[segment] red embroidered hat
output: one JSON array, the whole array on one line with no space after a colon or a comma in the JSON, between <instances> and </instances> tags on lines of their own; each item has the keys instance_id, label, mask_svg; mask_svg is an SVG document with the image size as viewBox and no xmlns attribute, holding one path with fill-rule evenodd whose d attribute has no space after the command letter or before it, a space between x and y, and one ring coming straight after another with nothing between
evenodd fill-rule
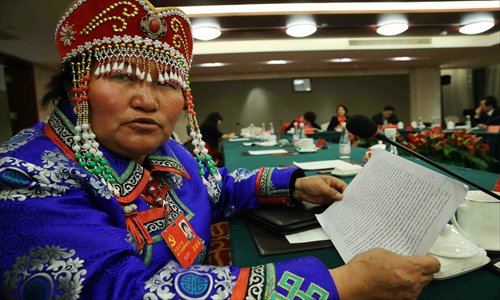
<instances>
[{"instance_id":1,"label":"red embroidered hat","mask_svg":"<svg viewBox=\"0 0 500 300\"><path fill-rule=\"evenodd\" d=\"M148 70L144 70L147 66L148 61L154 62L163 68L162 77L165 73L165 69L168 69L168 76L178 77L182 87L186 87L188 79L188 72L192 61L193 41L189 19L180 9L172 7L156 8L146 0L130 0L126 1L108 0L79 0L73 2L65 11L57 25L55 35L57 46L63 62L68 61L87 51L92 50L100 65L96 75L101 75L117 69L125 69L132 59L137 58L148 60L133 73L144 78ZM110 70L112 64L114 69Z\"/></svg>"},{"instance_id":2,"label":"red embroidered hat","mask_svg":"<svg viewBox=\"0 0 500 300\"><path fill-rule=\"evenodd\" d=\"M211 185L206 179L221 182L221 176L205 146L196 117L189 86L188 73L192 62L193 42L189 18L179 9L172 7L156 8L145 0L77 0L67 8L57 25L55 35L57 45L63 64L70 64L73 84L71 100L77 117L74 132L72 149L79 164L92 174L100 178L117 197L122 194L111 169L102 152L89 120L89 84L93 77L107 76L115 72L124 73L137 80L153 82L152 65L157 73L156 79L159 84L172 84L182 88L186 102L189 126L195 155L200 169L200 175L207 186ZM207 177L204 170L208 171Z\"/></svg>"}]
</instances>

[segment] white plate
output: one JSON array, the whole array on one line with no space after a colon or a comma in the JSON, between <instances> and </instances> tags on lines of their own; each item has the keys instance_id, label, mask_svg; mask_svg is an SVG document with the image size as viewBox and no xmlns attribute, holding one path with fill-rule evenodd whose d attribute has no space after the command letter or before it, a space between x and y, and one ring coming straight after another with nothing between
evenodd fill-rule
<instances>
[{"instance_id":1,"label":"white plate","mask_svg":"<svg viewBox=\"0 0 500 300\"><path fill-rule=\"evenodd\" d=\"M445 257L435 256L441 263L441 268L439 272L434 275L434 280L442 280L452 278L475 270L480 268L485 265L490 261L490 258L486 256L486 252L482 249L479 249L478 253L472 257L466 258L449 258Z\"/></svg>"},{"instance_id":2,"label":"white plate","mask_svg":"<svg viewBox=\"0 0 500 300\"><path fill-rule=\"evenodd\" d=\"M428 252L431 254L443 257L454 258L464 258L471 257L476 255L479 249L475 244L460 233L457 230L454 226L450 224L446 224L433 244Z\"/></svg>"},{"instance_id":3,"label":"white plate","mask_svg":"<svg viewBox=\"0 0 500 300\"><path fill-rule=\"evenodd\" d=\"M316 152L320 149L318 148L314 147L316 148L306 149L301 149L299 148L297 149L299 153L309 153Z\"/></svg>"}]
</instances>

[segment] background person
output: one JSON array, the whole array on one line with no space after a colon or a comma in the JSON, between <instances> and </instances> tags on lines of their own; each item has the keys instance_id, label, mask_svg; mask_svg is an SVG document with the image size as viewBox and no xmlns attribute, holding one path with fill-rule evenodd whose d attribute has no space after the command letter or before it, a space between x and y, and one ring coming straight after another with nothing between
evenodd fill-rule
<instances>
[{"instance_id":1,"label":"background person","mask_svg":"<svg viewBox=\"0 0 500 300\"><path fill-rule=\"evenodd\" d=\"M347 122L348 118L348 110L346 106L344 105L338 105L336 109L336 116L332 117L329 124L327 128L328 131L339 130L341 129L341 123L346 122Z\"/></svg>"},{"instance_id":2,"label":"background person","mask_svg":"<svg viewBox=\"0 0 500 300\"><path fill-rule=\"evenodd\" d=\"M229 174L228 169L215 167L202 141L187 77L193 51L189 19L177 8L156 9L148 1L88 0L71 3L56 27L56 41L63 62L61 72L55 76L44 99L56 102L56 108L47 123L40 123L22 131L0 147L0 228L3 240L0 249L0 272L3 276L1 292L9 298L44 298L117 299L209 298L286 297L289 291L276 284L290 276L301 280L302 288L326 299L415 298L439 268L439 262L431 256L417 257L402 256L380 249L373 249L358 255L344 266L329 271L317 258L309 257L249 267L203 265L210 242L210 222L265 203L291 205L296 201L330 203L341 199L346 185L340 180L327 176L306 177L297 169L263 168L253 171L239 169ZM193 262L180 262L161 235L173 221L188 221L203 245ZM178 142L169 140L176 122L186 105L196 159Z\"/></svg>"},{"instance_id":3,"label":"background person","mask_svg":"<svg viewBox=\"0 0 500 300\"><path fill-rule=\"evenodd\" d=\"M305 129L309 129L311 128L315 130L320 130L321 128L316 122L317 117L315 113L311 111L308 111L304 113L304 115L297 118L292 121L286 128L285 132L289 130L293 127L294 127L294 122L296 122L298 127L299 126L298 124L304 123L304 127Z\"/></svg>"},{"instance_id":4,"label":"background person","mask_svg":"<svg viewBox=\"0 0 500 300\"><path fill-rule=\"evenodd\" d=\"M484 99L480 100L479 105L475 112L474 118L472 120L472 126L481 128L485 128L490 125L500 125L500 109L497 105L497 99L492 96L486 96Z\"/></svg>"},{"instance_id":5,"label":"background person","mask_svg":"<svg viewBox=\"0 0 500 300\"><path fill-rule=\"evenodd\" d=\"M373 116L372 115L372 120L378 125L382 127L386 127L389 125L396 125L399 121L396 114L394 113L395 109L393 106L388 105L383 108L382 112L379 113Z\"/></svg>"},{"instance_id":6,"label":"background person","mask_svg":"<svg viewBox=\"0 0 500 300\"><path fill-rule=\"evenodd\" d=\"M211 112L206 118L200 127L201 133L205 142L210 147L207 147L210 155L218 159L222 159L222 154L220 151L219 140L227 138L232 138L236 135L234 133L224 134L219 130L219 126L222 124L223 120L222 116L217 112Z\"/></svg>"}]
</instances>

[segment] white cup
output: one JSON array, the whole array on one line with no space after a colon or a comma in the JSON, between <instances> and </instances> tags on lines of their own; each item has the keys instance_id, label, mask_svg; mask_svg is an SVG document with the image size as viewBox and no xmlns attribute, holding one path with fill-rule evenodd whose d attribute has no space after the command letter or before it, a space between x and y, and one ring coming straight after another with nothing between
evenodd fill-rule
<instances>
[{"instance_id":1,"label":"white cup","mask_svg":"<svg viewBox=\"0 0 500 300\"><path fill-rule=\"evenodd\" d=\"M454 129L455 125L454 122L450 121L448 121L446 125L447 125L447 129Z\"/></svg>"},{"instance_id":2,"label":"white cup","mask_svg":"<svg viewBox=\"0 0 500 300\"><path fill-rule=\"evenodd\" d=\"M453 215L451 220L454 226L463 234L474 242L480 247L487 250L493 250L500 251L500 201L492 197L481 191L469 191L467 194L463 203L459 205L456 215Z\"/></svg>"},{"instance_id":3,"label":"white cup","mask_svg":"<svg viewBox=\"0 0 500 300\"><path fill-rule=\"evenodd\" d=\"M305 138L300 140L298 144L300 149L303 150L311 150L315 148L315 146L313 138Z\"/></svg>"}]
</instances>

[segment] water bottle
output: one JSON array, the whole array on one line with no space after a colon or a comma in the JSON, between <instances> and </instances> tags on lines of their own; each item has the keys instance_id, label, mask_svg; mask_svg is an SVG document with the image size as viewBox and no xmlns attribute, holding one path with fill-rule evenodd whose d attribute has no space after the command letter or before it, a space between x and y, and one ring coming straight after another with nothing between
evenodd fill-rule
<instances>
[{"instance_id":1,"label":"water bottle","mask_svg":"<svg viewBox=\"0 0 500 300\"><path fill-rule=\"evenodd\" d=\"M425 125L422 120L422 117L420 117L419 116L417 125L418 129L420 129L421 130L425 128Z\"/></svg>"},{"instance_id":2,"label":"water bottle","mask_svg":"<svg viewBox=\"0 0 500 300\"><path fill-rule=\"evenodd\" d=\"M346 128L346 123L342 121L341 125L342 129L342 132L339 141L339 149L340 159L350 159L351 145L350 146L349 134Z\"/></svg>"},{"instance_id":3,"label":"water bottle","mask_svg":"<svg viewBox=\"0 0 500 300\"><path fill-rule=\"evenodd\" d=\"M298 147L298 142L300 139L299 133L298 130L298 126L297 122L294 122L293 125L294 130L293 133L292 140L293 138L293 143L295 147Z\"/></svg>"},{"instance_id":4,"label":"water bottle","mask_svg":"<svg viewBox=\"0 0 500 300\"><path fill-rule=\"evenodd\" d=\"M397 132L395 128L386 128L385 130L384 128L384 133L389 140L396 142L396 134ZM389 143L389 147L388 151L393 154L397 155L398 153L398 151L396 147L390 144Z\"/></svg>"},{"instance_id":5,"label":"water bottle","mask_svg":"<svg viewBox=\"0 0 500 300\"><path fill-rule=\"evenodd\" d=\"M304 123L300 123L299 138L302 139L306 138L305 129L305 127L304 129L305 125Z\"/></svg>"},{"instance_id":6,"label":"water bottle","mask_svg":"<svg viewBox=\"0 0 500 300\"><path fill-rule=\"evenodd\" d=\"M471 119L470 115L466 115L465 128L467 130L471 129L472 125L471 127Z\"/></svg>"},{"instance_id":7,"label":"water bottle","mask_svg":"<svg viewBox=\"0 0 500 300\"><path fill-rule=\"evenodd\" d=\"M249 133L250 137L254 137L255 135L254 125L252 122L250 125Z\"/></svg>"},{"instance_id":8,"label":"water bottle","mask_svg":"<svg viewBox=\"0 0 500 300\"><path fill-rule=\"evenodd\" d=\"M274 122L270 122L269 125L269 129L270 135L274 135L275 133L273 123Z\"/></svg>"},{"instance_id":9,"label":"water bottle","mask_svg":"<svg viewBox=\"0 0 500 300\"><path fill-rule=\"evenodd\" d=\"M265 123L263 123L261 124L262 128L261 131L262 129L261 133L264 134L266 132Z\"/></svg>"}]
</instances>

